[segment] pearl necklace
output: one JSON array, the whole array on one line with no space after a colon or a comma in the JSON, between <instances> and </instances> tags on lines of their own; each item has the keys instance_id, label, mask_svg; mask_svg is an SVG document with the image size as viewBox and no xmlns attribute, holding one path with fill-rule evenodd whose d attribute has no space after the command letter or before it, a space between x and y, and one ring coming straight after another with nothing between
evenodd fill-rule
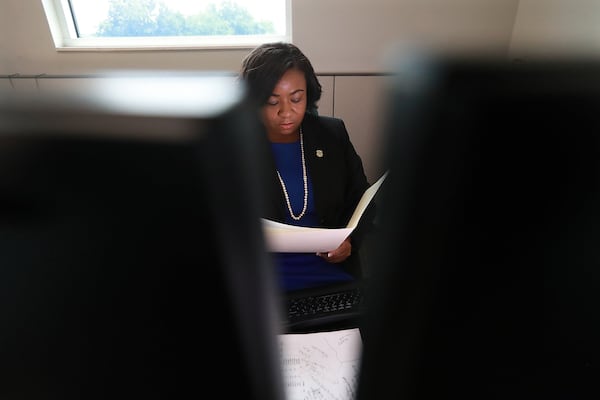
<instances>
[{"instance_id":1,"label":"pearl necklace","mask_svg":"<svg viewBox=\"0 0 600 400\"><path fill-rule=\"evenodd\" d=\"M292 218L297 221L301 219L305 214L307 210L308 196L308 188L306 167L303 140L302 128L301 127L299 133L300 137L301 153L302 167L303 177L304 191L303 208L300 214L297 217L293 212L288 193L284 182L278 170L277 169L277 174L282 188L289 212Z\"/></svg>"}]
</instances>

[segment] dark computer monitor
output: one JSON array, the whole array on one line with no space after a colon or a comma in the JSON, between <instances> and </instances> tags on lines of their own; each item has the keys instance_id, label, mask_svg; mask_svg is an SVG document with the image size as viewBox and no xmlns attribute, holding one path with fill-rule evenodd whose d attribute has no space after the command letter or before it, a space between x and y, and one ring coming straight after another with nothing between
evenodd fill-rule
<instances>
[{"instance_id":1,"label":"dark computer monitor","mask_svg":"<svg viewBox=\"0 0 600 400\"><path fill-rule=\"evenodd\" d=\"M372 269L368 312L362 332L365 344L357 399L461 399L568 398L598 397L600 369L600 170L600 63L593 60L542 60L520 63L487 59L410 57L401 59L390 80L384 159L390 169L379 203L380 230Z\"/></svg>"},{"instance_id":2,"label":"dark computer monitor","mask_svg":"<svg viewBox=\"0 0 600 400\"><path fill-rule=\"evenodd\" d=\"M0 107L0 399L103 399L112 398L167 399L205 396L207 390L220 398L269 399L280 400L282 395L276 334L278 330L277 297L269 259L265 252L259 216L261 161L257 117L245 100L245 91L231 77L222 74L124 73L113 72L90 81L76 92L47 89L39 93L1 93Z\"/></svg>"}]
</instances>

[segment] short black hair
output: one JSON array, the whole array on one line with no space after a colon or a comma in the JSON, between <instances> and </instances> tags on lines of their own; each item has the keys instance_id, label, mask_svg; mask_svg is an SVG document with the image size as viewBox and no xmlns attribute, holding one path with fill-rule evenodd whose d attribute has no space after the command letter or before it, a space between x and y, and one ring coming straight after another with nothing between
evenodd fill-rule
<instances>
[{"instance_id":1,"label":"short black hair","mask_svg":"<svg viewBox=\"0 0 600 400\"><path fill-rule=\"evenodd\" d=\"M303 72L306 80L307 92L307 112L316 113L317 103L321 97L322 87L317 78L311 63L298 47L290 43L282 42L275 42L262 44L255 48L243 59L240 74L240 78L246 83L250 97L260 105L264 105L272 94L277 83L286 72L291 69L297 69Z\"/></svg>"}]
</instances>

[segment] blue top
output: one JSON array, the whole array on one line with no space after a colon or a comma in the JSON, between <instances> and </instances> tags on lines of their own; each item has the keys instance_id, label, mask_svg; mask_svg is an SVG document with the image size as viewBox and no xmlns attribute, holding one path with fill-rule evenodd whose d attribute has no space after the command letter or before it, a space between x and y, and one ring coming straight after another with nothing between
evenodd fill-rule
<instances>
[{"instance_id":1,"label":"blue top","mask_svg":"<svg viewBox=\"0 0 600 400\"><path fill-rule=\"evenodd\" d=\"M318 286L329 283L352 280L352 276L344 271L339 264L330 263L313 253L273 253L275 263L277 267L282 289L286 291ZM292 143L271 143L276 166L286 187L293 212L297 217L302 212L304 200L304 188L300 142L299 141ZM298 221L294 220L286 209L286 224L309 227L318 227L318 217L315 212L314 193L311 182L310 176L308 176L308 202L306 214Z\"/></svg>"}]
</instances>

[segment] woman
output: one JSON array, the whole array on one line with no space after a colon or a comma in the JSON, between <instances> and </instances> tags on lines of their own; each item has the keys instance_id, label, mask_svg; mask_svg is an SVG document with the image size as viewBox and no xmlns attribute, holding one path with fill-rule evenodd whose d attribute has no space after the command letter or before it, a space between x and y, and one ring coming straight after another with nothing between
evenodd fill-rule
<instances>
[{"instance_id":1,"label":"woman","mask_svg":"<svg viewBox=\"0 0 600 400\"><path fill-rule=\"evenodd\" d=\"M343 121L339 119L317 115L317 103L321 96L321 86L307 57L294 44L278 42L260 45L245 57L242 63L240 77L246 84L251 98L259 104L262 123L271 146L272 158L268 161L273 174L268 179L267 208L263 217L288 224L312 227L337 228L346 226L363 193L369 186L362 163L351 142ZM366 211L355 231L337 248L324 253L274 253L284 291L355 279L361 274L358 251L359 245L372 220L372 212Z\"/></svg>"}]
</instances>

